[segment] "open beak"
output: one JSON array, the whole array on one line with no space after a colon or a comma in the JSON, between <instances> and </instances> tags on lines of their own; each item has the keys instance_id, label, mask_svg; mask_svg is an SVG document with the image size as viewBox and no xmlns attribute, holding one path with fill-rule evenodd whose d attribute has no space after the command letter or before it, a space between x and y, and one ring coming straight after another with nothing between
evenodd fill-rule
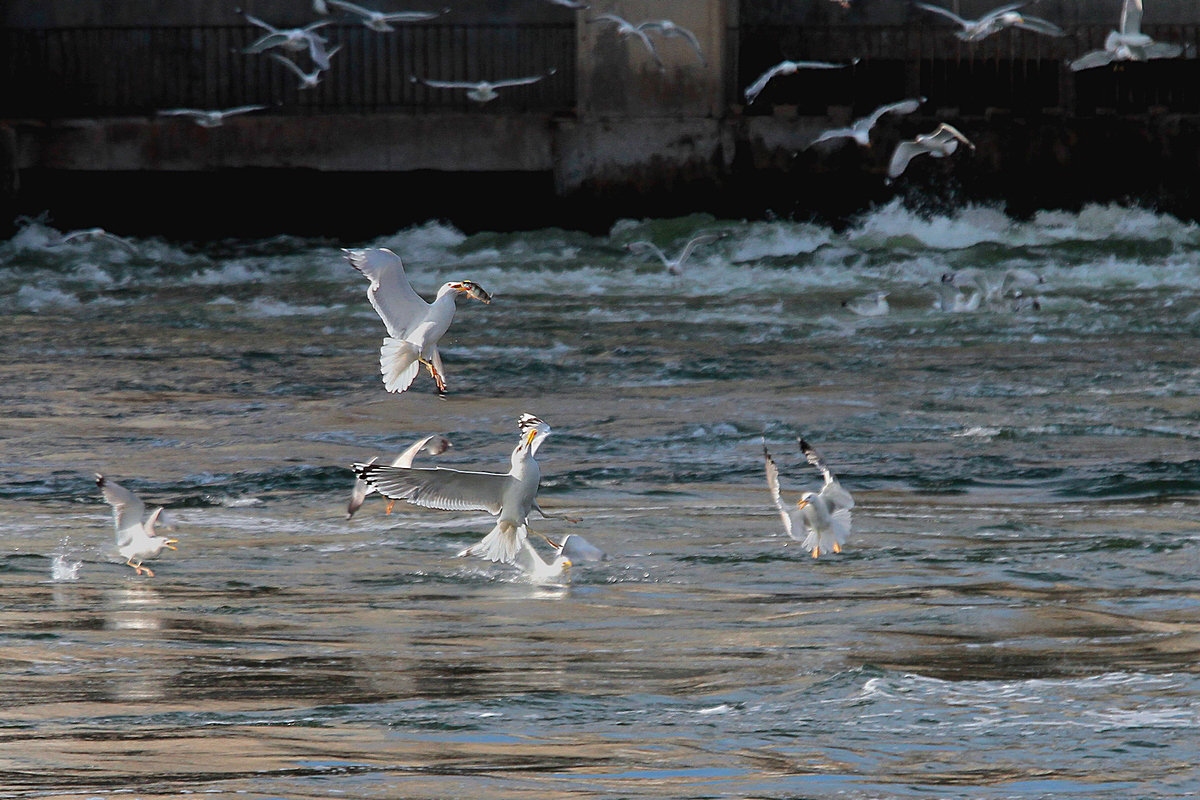
<instances>
[{"instance_id":1,"label":"open beak","mask_svg":"<svg viewBox=\"0 0 1200 800\"><path fill-rule=\"evenodd\" d=\"M797 509L803 509L808 505L809 501L803 499L797 502Z\"/></svg>"},{"instance_id":2,"label":"open beak","mask_svg":"<svg viewBox=\"0 0 1200 800\"><path fill-rule=\"evenodd\" d=\"M471 281L463 281L450 284L453 288L466 294L470 297L486 304L490 304L492 298L490 294L484 290L478 285Z\"/></svg>"},{"instance_id":3,"label":"open beak","mask_svg":"<svg viewBox=\"0 0 1200 800\"><path fill-rule=\"evenodd\" d=\"M167 539L164 546L172 550L177 550L177 548L173 545L178 543L178 540L174 539Z\"/></svg>"}]
</instances>

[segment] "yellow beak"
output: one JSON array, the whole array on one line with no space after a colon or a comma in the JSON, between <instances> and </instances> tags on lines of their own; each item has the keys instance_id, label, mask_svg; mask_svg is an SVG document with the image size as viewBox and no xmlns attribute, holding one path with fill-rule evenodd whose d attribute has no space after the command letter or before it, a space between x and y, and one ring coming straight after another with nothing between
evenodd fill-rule
<instances>
[{"instance_id":1,"label":"yellow beak","mask_svg":"<svg viewBox=\"0 0 1200 800\"><path fill-rule=\"evenodd\" d=\"M176 550L179 549L174 546L179 541L175 539L168 539L165 544L165 548L166 547L172 550Z\"/></svg>"}]
</instances>

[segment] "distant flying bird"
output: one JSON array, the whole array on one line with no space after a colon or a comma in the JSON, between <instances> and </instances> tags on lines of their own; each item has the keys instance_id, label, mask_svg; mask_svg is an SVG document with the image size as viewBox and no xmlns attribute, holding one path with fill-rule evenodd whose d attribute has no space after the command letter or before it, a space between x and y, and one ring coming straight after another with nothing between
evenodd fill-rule
<instances>
[{"instance_id":1,"label":"distant flying bird","mask_svg":"<svg viewBox=\"0 0 1200 800\"><path fill-rule=\"evenodd\" d=\"M497 89L533 84L555 74L557 70L553 68L543 75L493 81L480 81L476 82L462 81L450 81L432 80L410 76L410 80L414 83L420 83L432 88L451 89L466 89L467 97L480 103L486 103L499 96Z\"/></svg>"},{"instance_id":2,"label":"distant flying bird","mask_svg":"<svg viewBox=\"0 0 1200 800\"><path fill-rule=\"evenodd\" d=\"M1115 61L1144 61L1152 59L1175 58L1182 54L1183 48L1179 45L1156 42L1140 30L1142 15L1142 0L1125 0L1123 5L1119 31L1111 31L1106 38L1103 50L1091 51L1070 63L1070 70L1077 71L1104 66Z\"/></svg>"},{"instance_id":3,"label":"distant flying bird","mask_svg":"<svg viewBox=\"0 0 1200 800\"><path fill-rule=\"evenodd\" d=\"M802 437L798 443L808 462L822 472L824 483L819 492L804 492L794 511L790 513L782 501L778 469L763 440L763 447L767 484L772 500L782 519L786 533L793 539L800 540L800 534L805 533L801 546L809 550L813 558L817 558L824 552L840 553L851 529L851 510L855 504L851 495L839 483L819 453Z\"/></svg>"},{"instance_id":4,"label":"distant flying bird","mask_svg":"<svg viewBox=\"0 0 1200 800\"><path fill-rule=\"evenodd\" d=\"M326 20L318 21L302 28L279 29L241 10L237 9L247 21L268 31L241 52L248 54L256 54L277 47L294 52L308 51L313 62L322 70L329 68L329 56L324 47L326 40L314 31L330 23Z\"/></svg>"},{"instance_id":5,"label":"distant flying bird","mask_svg":"<svg viewBox=\"0 0 1200 800\"><path fill-rule=\"evenodd\" d=\"M121 556L126 558L126 564L134 568L136 576L144 573L150 577L154 577L154 572L141 564L144 560L158 555L164 548L175 550L176 539L159 536L155 530L158 523L170 527L163 519L163 507L156 508L147 518L142 500L129 490L97 472L95 479L107 503L112 507L117 548Z\"/></svg>"},{"instance_id":6,"label":"distant flying bird","mask_svg":"<svg viewBox=\"0 0 1200 800\"><path fill-rule=\"evenodd\" d=\"M968 146L973 151L976 146L954 127L946 123L941 123L933 132L916 136L913 140L902 141L895 148L888 167L888 181L893 180L905 171L910 161L915 157L924 154L937 158L949 156L955 152L960 142Z\"/></svg>"},{"instance_id":7,"label":"distant flying bird","mask_svg":"<svg viewBox=\"0 0 1200 800\"><path fill-rule=\"evenodd\" d=\"M159 116L182 116L190 118L199 126L209 128L221 126L227 117L265 109L266 105L248 105L222 110L205 110L185 108L162 110L157 112Z\"/></svg>"},{"instance_id":8,"label":"distant flying bird","mask_svg":"<svg viewBox=\"0 0 1200 800\"><path fill-rule=\"evenodd\" d=\"M842 304L846 309L860 316L883 316L889 313L890 307L887 301L888 292L876 291L860 297L845 301Z\"/></svg>"},{"instance_id":9,"label":"distant flying bird","mask_svg":"<svg viewBox=\"0 0 1200 800\"><path fill-rule=\"evenodd\" d=\"M270 57L287 67L301 80L297 89L304 90L314 88L319 84L321 76L325 70L316 65L311 71L306 72L292 60L276 53L267 53ZM342 46L338 46L327 54L331 57L340 50Z\"/></svg>"},{"instance_id":10,"label":"distant flying bird","mask_svg":"<svg viewBox=\"0 0 1200 800\"><path fill-rule=\"evenodd\" d=\"M655 46L644 30L615 14L607 13L597 15L587 20L588 23L611 22L616 26L618 36L623 39L632 37L642 42L660 69L665 68Z\"/></svg>"},{"instance_id":11,"label":"distant flying bird","mask_svg":"<svg viewBox=\"0 0 1200 800\"><path fill-rule=\"evenodd\" d=\"M439 393L445 393L444 369L438 348L439 341L452 323L456 311L455 298L461 294L489 304L492 296L472 281L450 281L441 286L433 303L428 303L417 294L407 279L401 258L386 248L342 250L350 265L370 281L367 293L369 301L384 322L388 334L380 350L380 369L387 392L404 392L411 384L423 363L436 383Z\"/></svg>"},{"instance_id":12,"label":"distant flying bird","mask_svg":"<svg viewBox=\"0 0 1200 800\"><path fill-rule=\"evenodd\" d=\"M855 59L848 64L838 64L816 61L795 61L785 60L770 68L757 78L744 92L747 104L751 104L774 77L792 75L802 69L838 69L845 68L857 63L858 59Z\"/></svg>"},{"instance_id":13,"label":"distant flying bird","mask_svg":"<svg viewBox=\"0 0 1200 800\"><path fill-rule=\"evenodd\" d=\"M1064 36L1064 31L1056 25L1046 20L1018 13L1016 10L1024 6L1025 2L1006 5L992 10L977 20L968 20L943 7L917 2L914 6L946 17L962 27L962 30L955 32L955 36L964 41L979 41L1007 27L1013 27L1051 36Z\"/></svg>"},{"instance_id":14,"label":"distant flying bird","mask_svg":"<svg viewBox=\"0 0 1200 800\"><path fill-rule=\"evenodd\" d=\"M656 31L665 38L675 37L684 39L696 53L702 65L707 64L697 37L691 30L682 27L667 19L643 21L635 27L643 32Z\"/></svg>"},{"instance_id":15,"label":"distant flying bird","mask_svg":"<svg viewBox=\"0 0 1200 800\"><path fill-rule=\"evenodd\" d=\"M877 123L881 117L889 113L906 114L914 113L926 98L915 98L877 107L870 115L855 120L850 127L827 130L811 142L810 146L822 142L840 138L851 138L861 146L870 147L870 131Z\"/></svg>"},{"instance_id":16,"label":"distant flying bird","mask_svg":"<svg viewBox=\"0 0 1200 800\"><path fill-rule=\"evenodd\" d=\"M411 467L416 455L423 451L427 452L431 455L436 456L452 448L451 442L444 437L431 434L414 442L392 461L391 466L398 467ZM351 496L347 509L347 519L351 518L364 502L366 497L376 491L360 478L356 477ZM386 512L390 514L395 501L390 499ZM377 457L372 459L366 464L373 464L377 461Z\"/></svg>"},{"instance_id":17,"label":"distant flying bird","mask_svg":"<svg viewBox=\"0 0 1200 800\"><path fill-rule=\"evenodd\" d=\"M698 234L689 241L675 258L668 258L658 246L648 241L636 241L625 245L625 249L631 252L643 248L653 253L663 264L669 274L682 277L684 265L698 246L714 242L729 236L728 232Z\"/></svg>"},{"instance_id":18,"label":"distant flying bird","mask_svg":"<svg viewBox=\"0 0 1200 800\"><path fill-rule=\"evenodd\" d=\"M574 10L585 10L590 8L590 4L581 0L548 0L548 2Z\"/></svg>"},{"instance_id":19,"label":"distant flying bird","mask_svg":"<svg viewBox=\"0 0 1200 800\"><path fill-rule=\"evenodd\" d=\"M389 32L395 30L390 23L405 23L427 21L443 15L449 12L451 8L445 7L438 11L430 12L414 11L392 12L382 12L365 8L361 6L342 0L325 0L328 4L360 16L362 24L372 30L379 32Z\"/></svg>"}]
</instances>

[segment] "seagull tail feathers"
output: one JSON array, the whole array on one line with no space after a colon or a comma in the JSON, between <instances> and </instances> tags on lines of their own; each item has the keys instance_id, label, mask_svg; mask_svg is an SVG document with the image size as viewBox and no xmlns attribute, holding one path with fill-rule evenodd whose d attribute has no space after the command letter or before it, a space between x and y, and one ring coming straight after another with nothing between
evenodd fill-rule
<instances>
[{"instance_id":1,"label":"seagull tail feathers","mask_svg":"<svg viewBox=\"0 0 1200 800\"><path fill-rule=\"evenodd\" d=\"M479 542L457 553L457 557L476 556L490 561L508 564L514 563L522 543L522 538L519 534L520 529L511 523L503 521L496 523L492 531Z\"/></svg>"},{"instance_id":2,"label":"seagull tail feathers","mask_svg":"<svg viewBox=\"0 0 1200 800\"><path fill-rule=\"evenodd\" d=\"M386 337L380 351L380 368L385 388L390 392L400 393L409 388L420 368L420 352L416 345L403 340Z\"/></svg>"}]
</instances>

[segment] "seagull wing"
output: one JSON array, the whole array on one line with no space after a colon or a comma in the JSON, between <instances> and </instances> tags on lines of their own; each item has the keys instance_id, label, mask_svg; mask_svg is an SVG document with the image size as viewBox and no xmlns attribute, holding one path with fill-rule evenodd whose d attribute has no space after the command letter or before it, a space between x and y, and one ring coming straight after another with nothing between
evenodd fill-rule
<instances>
[{"instance_id":1,"label":"seagull wing","mask_svg":"<svg viewBox=\"0 0 1200 800\"><path fill-rule=\"evenodd\" d=\"M470 89L477 88L480 84L477 82L455 81L433 80L421 78L416 78L414 75L413 80L432 88L455 89Z\"/></svg>"},{"instance_id":2,"label":"seagull wing","mask_svg":"<svg viewBox=\"0 0 1200 800\"><path fill-rule=\"evenodd\" d=\"M247 21L270 32L277 32L278 29L262 20L243 11L242 14Z\"/></svg>"},{"instance_id":3,"label":"seagull wing","mask_svg":"<svg viewBox=\"0 0 1200 800\"><path fill-rule=\"evenodd\" d=\"M726 237L729 234L723 233L707 233L695 236L687 243L678 258L677 264L682 264L689 258L696 247L714 242Z\"/></svg>"},{"instance_id":4,"label":"seagull wing","mask_svg":"<svg viewBox=\"0 0 1200 800\"><path fill-rule=\"evenodd\" d=\"M665 266L670 267L671 262L659 247L648 241L636 241L626 245L626 249L641 248L645 248L651 251Z\"/></svg>"},{"instance_id":5,"label":"seagull wing","mask_svg":"<svg viewBox=\"0 0 1200 800\"><path fill-rule=\"evenodd\" d=\"M974 150L976 146L957 129L953 126L947 123L941 123L937 129L929 136L929 142L940 144L945 144L953 140L961 142Z\"/></svg>"},{"instance_id":6,"label":"seagull wing","mask_svg":"<svg viewBox=\"0 0 1200 800\"><path fill-rule=\"evenodd\" d=\"M117 548L127 546L137 535L144 535L143 520L146 511L143 502L134 493L117 483L97 473L95 482L101 490L105 500L113 509Z\"/></svg>"},{"instance_id":7,"label":"seagull wing","mask_svg":"<svg viewBox=\"0 0 1200 800\"><path fill-rule=\"evenodd\" d=\"M177 109L161 110L156 113L160 116L186 116L194 119L207 118L207 112L196 109L189 109L181 108Z\"/></svg>"},{"instance_id":8,"label":"seagull wing","mask_svg":"<svg viewBox=\"0 0 1200 800\"><path fill-rule=\"evenodd\" d=\"M1140 29L1143 12L1143 7L1142 0L1125 0L1122 10L1120 21L1120 32L1127 35L1140 33Z\"/></svg>"},{"instance_id":9,"label":"seagull wing","mask_svg":"<svg viewBox=\"0 0 1200 800\"><path fill-rule=\"evenodd\" d=\"M1182 46L1175 44L1157 42L1154 42L1142 48L1142 50L1146 59L1175 58L1181 55L1183 51Z\"/></svg>"},{"instance_id":10,"label":"seagull wing","mask_svg":"<svg viewBox=\"0 0 1200 800\"><path fill-rule=\"evenodd\" d=\"M1014 25L1015 27L1046 35L1058 37L1064 36L1065 32L1058 26L1044 19L1022 15L1021 20Z\"/></svg>"},{"instance_id":11,"label":"seagull wing","mask_svg":"<svg viewBox=\"0 0 1200 800\"><path fill-rule=\"evenodd\" d=\"M415 457L421 450L431 439L435 438L436 434L431 434L416 441L412 444L404 451L392 462L391 466L397 467L410 468Z\"/></svg>"},{"instance_id":12,"label":"seagull wing","mask_svg":"<svg viewBox=\"0 0 1200 800\"><path fill-rule=\"evenodd\" d=\"M419 11L410 11L386 13L381 16L382 20L386 22L416 22L429 20L443 15L449 12L450 8L445 8L438 11L429 12Z\"/></svg>"},{"instance_id":13,"label":"seagull wing","mask_svg":"<svg viewBox=\"0 0 1200 800\"><path fill-rule=\"evenodd\" d=\"M980 18L976 23L986 23L995 19L1001 15L1018 9L1025 5L1024 1L1019 3L1009 4L992 9Z\"/></svg>"},{"instance_id":14,"label":"seagull wing","mask_svg":"<svg viewBox=\"0 0 1200 800\"><path fill-rule=\"evenodd\" d=\"M906 140L897 144L894 150L888 166L888 177L894 179L904 172L913 157L929 152L928 148L913 140Z\"/></svg>"},{"instance_id":15,"label":"seagull wing","mask_svg":"<svg viewBox=\"0 0 1200 800\"><path fill-rule=\"evenodd\" d=\"M446 468L408 468L369 464L353 464L353 470L364 480L384 496L429 508L452 511L485 511L497 516L502 511L504 491L510 479L508 474L460 471Z\"/></svg>"},{"instance_id":16,"label":"seagull wing","mask_svg":"<svg viewBox=\"0 0 1200 800\"><path fill-rule=\"evenodd\" d=\"M910 114L916 111L919 107L922 100L914 98L880 106L873 111L866 119L868 129L874 126L881 117L889 113L906 114Z\"/></svg>"},{"instance_id":17,"label":"seagull wing","mask_svg":"<svg viewBox=\"0 0 1200 800\"><path fill-rule=\"evenodd\" d=\"M524 85L535 83L544 79L546 75L539 75L519 78L499 80L492 83L493 88L500 88Z\"/></svg>"},{"instance_id":18,"label":"seagull wing","mask_svg":"<svg viewBox=\"0 0 1200 800\"><path fill-rule=\"evenodd\" d=\"M342 0L325 0L328 4L359 15L365 18L369 18L373 16L373 12L361 6Z\"/></svg>"},{"instance_id":19,"label":"seagull wing","mask_svg":"<svg viewBox=\"0 0 1200 800\"><path fill-rule=\"evenodd\" d=\"M758 77L750 86L745 89L744 94L748 104L753 102L772 78L781 73L796 71L795 62L783 61L767 70Z\"/></svg>"},{"instance_id":20,"label":"seagull wing","mask_svg":"<svg viewBox=\"0 0 1200 800\"><path fill-rule=\"evenodd\" d=\"M854 130L850 128L838 128L825 131L809 143L809 147L821 142L833 140L841 138L853 138L855 134Z\"/></svg>"},{"instance_id":21,"label":"seagull wing","mask_svg":"<svg viewBox=\"0 0 1200 800\"><path fill-rule=\"evenodd\" d=\"M280 46L289 41L289 39L286 33L277 32L270 33L258 39L241 52L248 54L256 54L275 47Z\"/></svg>"},{"instance_id":22,"label":"seagull wing","mask_svg":"<svg viewBox=\"0 0 1200 800\"><path fill-rule=\"evenodd\" d=\"M701 46L697 37L690 29L676 26L664 30L664 36L675 36L685 39L698 55L702 63L706 63Z\"/></svg>"},{"instance_id":23,"label":"seagull wing","mask_svg":"<svg viewBox=\"0 0 1200 800\"><path fill-rule=\"evenodd\" d=\"M822 473L826 485L836 482L836 479L819 452L809 443L804 438L798 438L798 443L802 452L807 459L808 463L815 467Z\"/></svg>"},{"instance_id":24,"label":"seagull wing","mask_svg":"<svg viewBox=\"0 0 1200 800\"><path fill-rule=\"evenodd\" d=\"M268 106L262 105L249 105L245 106L241 106L228 109L218 112L219 116L223 118L226 117L265 109Z\"/></svg>"},{"instance_id":25,"label":"seagull wing","mask_svg":"<svg viewBox=\"0 0 1200 800\"><path fill-rule=\"evenodd\" d=\"M268 54L271 58L287 67L302 79L308 77L303 71L294 61L279 54L273 52Z\"/></svg>"},{"instance_id":26,"label":"seagull wing","mask_svg":"<svg viewBox=\"0 0 1200 800\"><path fill-rule=\"evenodd\" d=\"M947 9L937 6L917 2L913 4L919 8L941 15L966 28L972 23Z\"/></svg>"},{"instance_id":27,"label":"seagull wing","mask_svg":"<svg viewBox=\"0 0 1200 800\"><path fill-rule=\"evenodd\" d=\"M382 248L343 251L352 266L371 281L366 296L384 322L390 336L397 339L404 339L410 328L426 316L430 306L413 289L407 279L401 259L392 251Z\"/></svg>"},{"instance_id":28,"label":"seagull wing","mask_svg":"<svg viewBox=\"0 0 1200 800\"><path fill-rule=\"evenodd\" d=\"M824 484L819 494L830 503L833 508L849 509L854 507L854 502L851 496L840 484L821 455L812 445L801 437L798 441L802 452L809 463L821 471L824 479Z\"/></svg>"},{"instance_id":29,"label":"seagull wing","mask_svg":"<svg viewBox=\"0 0 1200 800\"><path fill-rule=\"evenodd\" d=\"M1072 71L1079 71L1104 66L1109 64L1113 61L1115 57L1113 53L1107 50L1096 50L1087 53L1077 59L1070 62L1069 66Z\"/></svg>"},{"instance_id":30,"label":"seagull wing","mask_svg":"<svg viewBox=\"0 0 1200 800\"><path fill-rule=\"evenodd\" d=\"M778 469L767 448L764 439L763 448L767 484L772 500L778 511L783 522L784 528L789 537L795 538L792 519L787 510L781 496Z\"/></svg>"}]
</instances>

